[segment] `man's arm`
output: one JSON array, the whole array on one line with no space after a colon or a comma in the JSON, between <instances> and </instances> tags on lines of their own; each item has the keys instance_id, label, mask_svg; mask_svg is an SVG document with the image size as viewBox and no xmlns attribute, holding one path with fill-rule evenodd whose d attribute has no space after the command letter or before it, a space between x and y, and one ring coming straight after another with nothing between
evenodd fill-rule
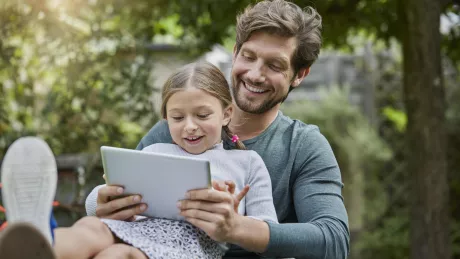
<instances>
[{"instance_id":1,"label":"man's arm","mask_svg":"<svg viewBox=\"0 0 460 259\"><path fill-rule=\"evenodd\" d=\"M249 251L260 252L264 251L269 241L269 231L267 223L263 221L244 216L239 214L234 211L234 198L229 192L209 189L190 190L186 195L188 198L179 202L178 206L181 211L181 215L185 217L185 220L204 231L214 240L220 242L227 242L238 245L243 248Z\"/></svg>"},{"instance_id":2,"label":"man's arm","mask_svg":"<svg viewBox=\"0 0 460 259\"><path fill-rule=\"evenodd\" d=\"M268 243L269 243L270 235L269 225L265 221L261 221L253 218L240 215L238 215L235 226L232 230L227 242L234 244L248 251L259 253L266 251ZM270 224L278 224L274 222Z\"/></svg>"},{"instance_id":3,"label":"man's arm","mask_svg":"<svg viewBox=\"0 0 460 259\"><path fill-rule=\"evenodd\" d=\"M298 157L296 160L300 169L296 176L292 191L296 213L299 223L279 224L269 223L270 239L267 249L262 255L269 256L279 256L315 259L329 258L333 259L346 258L349 252L349 240L348 219L341 192L343 186L339 168L329 143L316 128L308 133L302 146L297 153Z\"/></svg>"},{"instance_id":4,"label":"man's arm","mask_svg":"<svg viewBox=\"0 0 460 259\"><path fill-rule=\"evenodd\" d=\"M192 224L202 229L215 240L227 242L240 246L246 250L260 253L264 256L271 257L289 257L315 259L332 259L347 258L349 250L349 241L348 220L341 194L342 183L338 166L332 151L325 138L316 130L305 140L303 145L309 147L296 153L303 158L298 160L301 170L292 176L296 179L293 188L294 203L299 223L281 224L260 221L233 213L231 201L231 197L226 197L226 193L213 190L198 190L190 191L190 200L185 200L180 203L181 214Z\"/></svg>"}]
</instances>

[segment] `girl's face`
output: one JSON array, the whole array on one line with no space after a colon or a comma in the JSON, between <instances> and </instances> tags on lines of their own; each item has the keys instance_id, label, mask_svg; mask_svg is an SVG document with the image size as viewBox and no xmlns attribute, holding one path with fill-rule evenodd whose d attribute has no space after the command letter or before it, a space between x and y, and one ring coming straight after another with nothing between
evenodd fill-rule
<instances>
[{"instance_id":1,"label":"girl's face","mask_svg":"<svg viewBox=\"0 0 460 259\"><path fill-rule=\"evenodd\" d=\"M202 90L192 87L188 87L181 91L174 93L167 102L166 107L166 117L169 127L170 133L174 142L188 152L194 154L199 154L204 152L212 147L221 141L221 137L222 127L229 123L232 111L230 106L224 109L220 101L215 97Z\"/></svg>"}]
</instances>

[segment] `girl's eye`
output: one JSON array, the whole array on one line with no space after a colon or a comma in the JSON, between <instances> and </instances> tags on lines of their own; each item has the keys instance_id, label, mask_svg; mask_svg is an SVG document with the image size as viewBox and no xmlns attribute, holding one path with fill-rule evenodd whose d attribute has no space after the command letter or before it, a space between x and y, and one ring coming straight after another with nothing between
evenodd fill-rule
<instances>
[{"instance_id":1,"label":"girl's eye","mask_svg":"<svg viewBox=\"0 0 460 259\"><path fill-rule=\"evenodd\" d=\"M175 119L173 120L179 121L183 119L183 117L181 116L175 116L171 118Z\"/></svg>"},{"instance_id":2,"label":"girl's eye","mask_svg":"<svg viewBox=\"0 0 460 259\"><path fill-rule=\"evenodd\" d=\"M197 115L198 117L203 119L208 117L210 114L199 114Z\"/></svg>"}]
</instances>

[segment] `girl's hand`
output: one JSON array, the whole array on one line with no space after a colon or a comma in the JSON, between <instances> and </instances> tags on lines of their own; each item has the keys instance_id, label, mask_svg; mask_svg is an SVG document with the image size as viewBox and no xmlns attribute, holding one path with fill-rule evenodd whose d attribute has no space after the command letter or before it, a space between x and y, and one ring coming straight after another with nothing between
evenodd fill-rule
<instances>
[{"instance_id":1,"label":"girl's hand","mask_svg":"<svg viewBox=\"0 0 460 259\"><path fill-rule=\"evenodd\" d=\"M123 196L123 188L118 186L112 186L106 185L99 189L98 192L96 212L96 216L100 218L116 219L117 220L131 221L135 220L135 215L140 214L146 210L147 205L142 203L140 195Z\"/></svg>"},{"instance_id":2,"label":"girl's hand","mask_svg":"<svg viewBox=\"0 0 460 259\"><path fill-rule=\"evenodd\" d=\"M128 221L133 221L136 219L136 215L141 213L146 210L146 205L140 203L141 198L139 195L124 197L123 198L117 197L123 192L123 188L115 186L106 185L99 190L97 199L96 216L103 218L107 218ZM103 178L107 185L107 178L105 174L103 174Z\"/></svg>"}]
</instances>

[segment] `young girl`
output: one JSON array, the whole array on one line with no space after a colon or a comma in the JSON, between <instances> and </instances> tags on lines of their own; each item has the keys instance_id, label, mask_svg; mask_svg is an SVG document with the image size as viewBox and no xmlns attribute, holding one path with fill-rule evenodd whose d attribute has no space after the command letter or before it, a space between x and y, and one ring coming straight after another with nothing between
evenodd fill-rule
<instances>
[{"instance_id":1,"label":"young girl","mask_svg":"<svg viewBox=\"0 0 460 259\"><path fill-rule=\"evenodd\" d=\"M155 144L142 149L146 152L156 152L186 156L192 156L210 160L212 179L219 181L232 180L235 194L245 189L246 184L251 187L236 209L240 214L266 221L278 222L272 198L271 181L267 170L260 156L255 151L241 150L224 150L222 142L222 138L228 138L235 142L237 147L243 149L244 145L227 128L232 112L232 99L227 81L217 67L205 62L188 64L169 77L163 88L161 114L167 120L171 136L174 144ZM55 229L55 251L58 257L71 254L75 258L90 258L119 242L129 245L149 258L221 258L225 252L225 245L215 242L201 230L186 222L155 218L144 218L131 222L107 219L100 219L87 218L79 221L69 229ZM95 215L96 204L89 202L87 206L88 215ZM97 188L90 195L97 195ZM96 200L88 197L87 201ZM84 230L91 229L92 233Z\"/></svg>"}]
</instances>

